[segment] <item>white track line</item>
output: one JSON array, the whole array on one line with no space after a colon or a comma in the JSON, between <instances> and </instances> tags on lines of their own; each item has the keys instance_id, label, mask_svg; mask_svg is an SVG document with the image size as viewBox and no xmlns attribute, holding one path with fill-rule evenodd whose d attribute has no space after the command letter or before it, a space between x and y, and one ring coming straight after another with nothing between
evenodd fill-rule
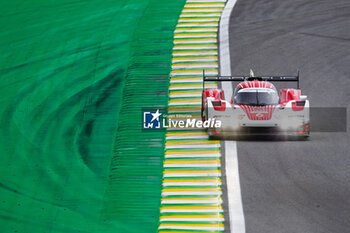
<instances>
[{"instance_id":1,"label":"white track line","mask_svg":"<svg viewBox=\"0 0 350 233\"><path fill-rule=\"evenodd\" d=\"M188 18L186 17L190 18L205 17L220 17L221 15L221 13L199 13L195 14L191 13L193 14L189 13L184 13L180 15L180 18Z\"/></svg>"},{"instance_id":2,"label":"white track line","mask_svg":"<svg viewBox=\"0 0 350 233\"><path fill-rule=\"evenodd\" d=\"M166 149L184 149L201 148L220 148L220 145L218 144L205 144L193 145L189 145L183 144L185 145L172 145L166 146Z\"/></svg>"},{"instance_id":3,"label":"white track line","mask_svg":"<svg viewBox=\"0 0 350 233\"><path fill-rule=\"evenodd\" d=\"M181 56L179 57L190 56L207 55L217 55L217 52L213 50L214 51L210 51L206 52L208 51L194 52L189 52L177 51L179 52L175 51L173 52L173 56L176 57Z\"/></svg>"},{"instance_id":4,"label":"white track line","mask_svg":"<svg viewBox=\"0 0 350 233\"><path fill-rule=\"evenodd\" d=\"M216 186L221 185L221 182L165 182L164 181L163 186ZM189 202L187 203L191 203L193 202ZM201 203L203 203L202 201Z\"/></svg>"},{"instance_id":5,"label":"white track line","mask_svg":"<svg viewBox=\"0 0 350 233\"><path fill-rule=\"evenodd\" d=\"M216 57L210 58L192 58L185 57L181 58L176 58L175 60L175 57L172 61L173 64L184 62L203 62L201 61L216 62L218 59Z\"/></svg>"},{"instance_id":6,"label":"white track line","mask_svg":"<svg viewBox=\"0 0 350 233\"><path fill-rule=\"evenodd\" d=\"M215 231L213 230L217 231L221 231L219 230L223 231L225 229L222 227L217 226L209 227L193 226L194 227L190 226L176 226L178 225L172 226L164 226L160 225L159 228L160 229L169 229L186 230L200 230Z\"/></svg>"},{"instance_id":7,"label":"white track line","mask_svg":"<svg viewBox=\"0 0 350 233\"><path fill-rule=\"evenodd\" d=\"M184 79L182 79L176 80L175 78L171 80L170 79L170 83L184 83L189 82L187 83L196 82L200 82L203 80L193 79L188 78Z\"/></svg>"},{"instance_id":8,"label":"white track line","mask_svg":"<svg viewBox=\"0 0 350 233\"><path fill-rule=\"evenodd\" d=\"M209 20L205 21L203 19L201 23L196 20L198 22L196 23L189 23L192 22L188 20L187 23L183 22L184 23L179 23L177 26L177 28L184 27L217 27L217 23L210 23L213 22Z\"/></svg>"},{"instance_id":9,"label":"white track line","mask_svg":"<svg viewBox=\"0 0 350 233\"><path fill-rule=\"evenodd\" d=\"M219 163L208 163L204 164L205 163L201 164L165 164L164 167L169 168L175 168L179 167L177 168L184 167L197 167L195 168L200 167L219 167L222 165Z\"/></svg>"},{"instance_id":10,"label":"white track line","mask_svg":"<svg viewBox=\"0 0 350 233\"><path fill-rule=\"evenodd\" d=\"M166 140L167 138L167 140L176 139L207 139L210 137L207 135L190 135L188 136L167 136Z\"/></svg>"},{"instance_id":11,"label":"white track line","mask_svg":"<svg viewBox=\"0 0 350 233\"><path fill-rule=\"evenodd\" d=\"M217 231L221 231L219 230L223 231L225 229L222 227L200 227L184 226L164 226L164 227L160 225L159 228L160 229L172 229L176 230L174 229L181 230L200 230L215 231L213 230Z\"/></svg>"},{"instance_id":12,"label":"white track line","mask_svg":"<svg viewBox=\"0 0 350 233\"><path fill-rule=\"evenodd\" d=\"M169 155L165 155L166 158L190 158L194 157L192 158L207 157L221 157L221 154L171 154Z\"/></svg>"},{"instance_id":13,"label":"white track line","mask_svg":"<svg viewBox=\"0 0 350 233\"><path fill-rule=\"evenodd\" d=\"M215 43L218 41L215 39L210 39L196 40L189 39L185 40L174 40L174 44L200 44L211 43Z\"/></svg>"},{"instance_id":14,"label":"white track line","mask_svg":"<svg viewBox=\"0 0 350 233\"><path fill-rule=\"evenodd\" d=\"M173 106L184 105L197 105L202 103L199 101L194 101L192 102L180 102L182 103L172 102L168 103L169 106ZM184 118L184 119L180 119L178 120L183 120L186 119L185 120L188 118ZM174 121L176 121L175 118Z\"/></svg>"},{"instance_id":15,"label":"white track line","mask_svg":"<svg viewBox=\"0 0 350 233\"><path fill-rule=\"evenodd\" d=\"M214 49L217 47L214 45L200 45L196 46L186 45L188 46L175 45L173 48L173 50L201 50L210 49Z\"/></svg>"},{"instance_id":16,"label":"white track line","mask_svg":"<svg viewBox=\"0 0 350 233\"><path fill-rule=\"evenodd\" d=\"M221 176L221 172L213 173L209 172L211 173L166 173L165 172L164 177L219 177Z\"/></svg>"},{"instance_id":17,"label":"white track line","mask_svg":"<svg viewBox=\"0 0 350 233\"><path fill-rule=\"evenodd\" d=\"M202 29L177 29L176 28L175 33L184 32L217 32L218 29L216 28L206 28Z\"/></svg>"},{"instance_id":18,"label":"white track line","mask_svg":"<svg viewBox=\"0 0 350 233\"><path fill-rule=\"evenodd\" d=\"M221 191L184 191L178 192L180 191L176 191L172 192L162 192L162 196L180 195L182 196L185 195L190 195L188 196L197 195L201 196L206 195L221 195Z\"/></svg>"},{"instance_id":19,"label":"white track line","mask_svg":"<svg viewBox=\"0 0 350 233\"><path fill-rule=\"evenodd\" d=\"M223 212L223 210L221 209L216 209L218 208L212 209L172 209L168 208L170 209L161 209L161 212L180 212L178 213L183 212L200 212L204 213L211 212Z\"/></svg>"},{"instance_id":20,"label":"white track line","mask_svg":"<svg viewBox=\"0 0 350 233\"><path fill-rule=\"evenodd\" d=\"M195 19L191 19L181 18L183 19L179 19L178 22L184 23L185 22L197 22L195 23L200 22L218 22L219 20L218 18L206 19L200 19L202 18Z\"/></svg>"},{"instance_id":21,"label":"white track line","mask_svg":"<svg viewBox=\"0 0 350 233\"><path fill-rule=\"evenodd\" d=\"M169 97L201 97L202 96L200 92L199 94L169 94Z\"/></svg>"},{"instance_id":22,"label":"white track line","mask_svg":"<svg viewBox=\"0 0 350 233\"><path fill-rule=\"evenodd\" d=\"M198 12L200 13L207 12L211 12L216 13L221 12L221 9L209 9L211 8L205 9L200 9L196 8L198 9L194 8L196 9L186 8L188 9L185 9L181 12L186 13L194 13Z\"/></svg>"},{"instance_id":23,"label":"white track line","mask_svg":"<svg viewBox=\"0 0 350 233\"><path fill-rule=\"evenodd\" d=\"M171 72L171 76L173 77L177 75L179 76L180 75L202 75L203 73L203 71L196 71L186 70L182 72L180 71L173 71ZM218 73L217 71L207 71L206 74L215 76L219 74ZM169 88L170 90L175 89L189 89L185 87L186 88L173 88L171 87ZM196 88L190 88L193 89L201 89L204 87L200 86Z\"/></svg>"},{"instance_id":24,"label":"white track line","mask_svg":"<svg viewBox=\"0 0 350 233\"><path fill-rule=\"evenodd\" d=\"M161 223L163 221L176 221L193 222L191 221L196 222L207 222L224 221L224 218L177 218L165 217L161 217L160 219Z\"/></svg>"},{"instance_id":25,"label":"white track line","mask_svg":"<svg viewBox=\"0 0 350 233\"><path fill-rule=\"evenodd\" d=\"M222 200L162 200L161 203L164 204L218 204L218 205L222 203Z\"/></svg>"},{"instance_id":26,"label":"white track line","mask_svg":"<svg viewBox=\"0 0 350 233\"><path fill-rule=\"evenodd\" d=\"M223 2L223 3L227 1L225 0L188 0L187 3L202 2Z\"/></svg>"},{"instance_id":27,"label":"white track line","mask_svg":"<svg viewBox=\"0 0 350 233\"><path fill-rule=\"evenodd\" d=\"M196 69L201 68L199 69L214 68L218 68L218 65L214 64L204 65L205 64L201 64L197 65L172 65L172 69L174 70L179 69Z\"/></svg>"},{"instance_id":28,"label":"white track line","mask_svg":"<svg viewBox=\"0 0 350 233\"><path fill-rule=\"evenodd\" d=\"M206 34L208 35L196 35L180 34L175 35L177 34L175 34L174 38L203 38L207 37L216 38L216 33L211 34L211 33Z\"/></svg>"},{"instance_id":29,"label":"white track line","mask_svg":"<svg viewBox=\"0 0 350 233\"><path fill-rule=\"evenodd\" d=\"M185 7L186 9L191 8L222 8L223 6L223 4L206 4L208 5L204 4L186 4Z\"/></svg>"},{"instance_id":30,"label":"white track line","mask_svg":"<svg viewBox=\"0 0 350 233\"><path fill-rule=\"evenodd\" d=\"M237 150L237 146L235 141L224 141L225 160L226 162L225 166L227 181L228 206L229 210L230 226L231 232L240 233L245 233L245 222L242 201L239 177L238 165ZM220 31L219 35L220 45L219 49L220 57L220 75L226 76L231 76L231 63L229 45L229 26L230 16L235 4L237 0L228 0L223 12L220 22ZM230 99L233 92L232 84L229 82L222 82L222 87L226 96L226 98Z\"/></svg>"}]
</instances>

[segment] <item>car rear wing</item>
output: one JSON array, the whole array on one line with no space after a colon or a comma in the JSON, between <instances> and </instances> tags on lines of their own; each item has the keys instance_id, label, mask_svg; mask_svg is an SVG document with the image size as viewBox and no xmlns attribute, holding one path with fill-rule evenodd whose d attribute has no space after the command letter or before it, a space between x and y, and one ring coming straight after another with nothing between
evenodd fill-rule
<instances>
[{"instance_id":1,"label":"car rear wing","mask_svg":"<svg viewBox=\"0 0 350 233\"><path fill-rule=\"evenodd\" d=\"M250 81L257 80L261 81L280 82L297 82L297 87L299 90L299 70L297 76L261 76L257 77L243 76L207 76L206 77L205 72L203 69L203 88L204 86L204 82L209 81Z\"/></svg>"}]
</instances>

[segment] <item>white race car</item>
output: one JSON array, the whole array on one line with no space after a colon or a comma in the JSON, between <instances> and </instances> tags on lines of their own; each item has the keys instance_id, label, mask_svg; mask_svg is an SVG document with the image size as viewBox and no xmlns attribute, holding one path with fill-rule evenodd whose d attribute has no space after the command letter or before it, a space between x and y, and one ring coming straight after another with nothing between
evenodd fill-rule
<instances>
[{"instance_id":1,"label":"white race car","mask_svg":"<svg viewBox=\"0 0 350 233\"><path fill-rule=\"evenodd\" d=\"M208 129L209 135L267 134L272 133L293 134L307 137L310 133L310 126L309 103L307 96L301 95L301 91L299 88L299 74L296 76L272 76L254 77L252 71L250 76L226 76L216 77L204 75L204 81L242 81L235 87L231 100L225 100L223 89L204 89L202 95L202 120L213 119L221 121L221 127L217 128L213 127ZM287 81L298 82L298 89L281 89L278 94L276 87L270 82L276 82Z\"/></svg>"}]
</instances>

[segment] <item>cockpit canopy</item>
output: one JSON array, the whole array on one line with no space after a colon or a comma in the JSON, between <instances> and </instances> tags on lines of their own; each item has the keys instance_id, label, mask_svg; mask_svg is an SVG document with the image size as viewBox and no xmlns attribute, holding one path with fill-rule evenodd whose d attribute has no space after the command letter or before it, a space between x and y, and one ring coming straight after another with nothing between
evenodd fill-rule
<instances>
[{"instance_id":1,"label":"cockpit canopy","mask_svg":"<svg viewBox=\"0 0 350 233\"><path fill-rule=\"evenodd\" d=\"M268 105L275 105L279 104L279 97L275 88L244 88L239 90L238 90L233 99L234 104L241 105L263 106Z\"/></svg>"}]
</instances>

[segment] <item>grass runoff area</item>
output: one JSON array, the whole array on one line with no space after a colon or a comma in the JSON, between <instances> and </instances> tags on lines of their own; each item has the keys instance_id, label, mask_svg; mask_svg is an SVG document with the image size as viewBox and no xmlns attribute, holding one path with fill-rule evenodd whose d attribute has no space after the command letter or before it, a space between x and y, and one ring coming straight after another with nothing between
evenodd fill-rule
<instances>
[{"instance_id":1,"label":"grass runoff area","mask_svg":"<svg viewBox=\"0 0 350 233\"><path fill-rule=\"evenodd\" d=\"M0 1L0 186L0 232L38 233L59 232L144 232L153 232L157 231L160 199L164 133L134 134L139 128L127 128L138 119L140 106L167 105L168 76L170 69L173 30L185 1L124 0L86 1L63 0L59 1L37 0L21 1Z\"/></svg>"}]
</instances>

